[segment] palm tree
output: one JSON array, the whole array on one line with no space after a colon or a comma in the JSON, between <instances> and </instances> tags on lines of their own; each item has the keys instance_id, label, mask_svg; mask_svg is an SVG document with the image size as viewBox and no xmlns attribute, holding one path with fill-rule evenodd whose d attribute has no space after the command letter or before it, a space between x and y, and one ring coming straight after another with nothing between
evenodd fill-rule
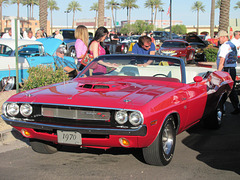
<instances>
[{"instance_id":1,"label":"palm tree","mask_svg":"<svg viewBox=\"0 0 240 180\"><path fill-rule=\"evenodd\" d=\"M68 5L67 11L68 10L69 10L73 12L73 17L72 28L74 28L74 24L75 12L78 11L82 11L81 6L77 1L71 1Z\"/></svg>"},{"instance_id":2,"label":"palm tree","mask_svg":"<svg viewBox=\"0 0 240 180\"><path fill-rule=\"evenodd\" d=\"M48 13L47 8L48 0L39 0L39 18L40 26L42 29L43 27L46 32L47 29L47 19Z\"/></svg>"},{"instance_id":3,"label":"palm tree","mask_svg":"<svg viewBox=\"0 0 240 180\"><path fill-rule=\"evenodd\" d=\"M11 0L11 4L17 4L17 19L19 19L19 9L20 3L24 3L23 0Z\"/></svg>"},{"instance_id":4,"label":"palm tree","mask_svg":"<svg viewBox=\"0 0 240 180\"><path fill-rule=\"evenodd\" d=\"M51 35L53 31L52 30L52 21L53 23L52 16L52 11L55 10L59 10L59 6L58 8L57 4L55 0L48 0L48 8L50 9L51 15Z\"/></svg>"},{"instance_id":5,"label":"palm tree","mask_svg":"<svg viewBox=\"0 0 240 180\"><path fill-rule=\"evenodd\" d=\"M200 11L205 12L205 8L204 10L205 7L201 1L196 1L193 5L191 9L193 10L191 11L197 11L197 36L199 33L199 13Z\"/></svg>"},{"instance_id":6,"label":"palm tree","mask_svg":"<svg viewBox=\"0 0 240 180\"><path fill-rule=\"evenodd\" d=\"M104 15L105 17L104 13L105 7L104 9L105 4L104 6L105 1L103 0L98 0L98 27L103 26L104 26Z\"/></svg>"},{"instance_id":7,"label":"palm tree","mask_svg":"<svg viewBox=\"0 0 240 180\"><path fill-rule=\"evenodd\" d=\"M127 8L127 21L129 25L130 23L130 21L131 17L130 19L131 15L131 9L135 8L139 8L139 6L135 4L136 2L136 0L122 0L121 7L124 8L122 9Z\"/></svg>"},{"instance_id":8,"label":"palm tree","mask_svg":"<svg viewBox=\"0 0 240 180\"><path fill-rule=\"evenodd\" d=\"M7 0L0 0L0 30L2 33L2 7L9 4L9 1Z\"/></svg>"},{"instance_id":9,"label":"palm tree","mask_svg":"<svg viewBox=\"0 0 240 180\"><path fill-rule=\"evenodd\" d=\"M153 20L154 6L154 1L156 0L147 0L144 5L145 5L145 8L151 8L151 24L153 24Z\"/></svg>"},{"instance_id":10,"label":"palm tree","mask_svg":"<svg viewBox=\"0 0 240 180\"><path fill-rule=\"evenodd\" d=\"M94 33L97 25L98 11L98 3L92 3L94 4L90 7L90 11L96 11L95 20L94 31Z\"/></svg>"},{"instance_id":11,"label":"palm tree","mask_svg":"<svg viewBox=\"0 0 240 180\"><path fill-rule=\"evenodd\" d=\"M221 0L217 0L215 4L215 9L220 9L221 4Z\"/></svg>"},{"instance_id":12,"label":"palm tree","mask_svg":"<svg viewBox=\"0 0 240 180\"><path fill-rule=\"evenodd\" d=\"M39 1L37 0L23 0L22 3L24 6L26 6L24 5L30 6L30 17L33 18L33 13L34 5L39 5Z\"/></svg>"},{"instance_id":13,"label":"palm tree","mask_svg":"<svg viewBox=\"0 0 240 180\"><path fill-rule=\"evenodd\" d=\"M154 23L154 27L156 23L157 11L159 11L163 9L161 6L164 4L160 1L162 0L156 0L154 1L155 11Z\"/></svg>"},{"instance_id":14,"label":"palm tree","mask_svg":"<svg viewBox=\"0 0 240 180\"><path fill-rule=\"evenodd\" d=\"M235 10L240 9L240 2L239 0L236 4L236 6L234 6L234 8Z\"/></svg>"},{"instance_id":15,"label":"palm tree","mask_svg":"<svg viewBox=\"0 0 240 180\"><path fill-rule=\"evenodd\" d=\"M229 23L229 18L230 4L230 0L221 0L220 12L219 21L219 27L218 29L219 31L222 30L228 31Z\"/></svg>"},{"instance_id":16,"label":"palm tree","mask_svg":"<svg viewBox=\"0 0 240 180\"><path fill-rule=\"evenodd\" d=\"M114 17L114 8L115 10L120 8L118 7L119 3L118 3L114 0L110 0L112 1L108 1L107 4L106 8L109 9L111 9L112 13L112 17L114 26L114 29L116 29L116 19Z\"/></svg>"},{"instance_id":17,"label":"palm tree","mask_svg":"<svg viewBox=\"0 0 240 180\"><path fill-rule=\"evenodd\" d=\"M210 25L210 35L212 39L214 36L214 24L215 10L215 0L212 0L211 3L211 10Z\"/></svg>"}]
</instances>

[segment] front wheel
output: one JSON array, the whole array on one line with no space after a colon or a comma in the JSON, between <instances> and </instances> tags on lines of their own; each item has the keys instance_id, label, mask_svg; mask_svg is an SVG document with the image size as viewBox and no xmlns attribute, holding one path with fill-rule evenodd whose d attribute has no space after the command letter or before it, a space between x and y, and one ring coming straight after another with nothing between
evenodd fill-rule
<instances>
[{"instance_id":1,"label":"front wheel","mask_svg":"<svg viewBox=\"0 0 240 180\"><path fill-rule=\"evenodd\" d=\"M15 81L15 77L8 77L10 78L6 77L2 79L0 83L2 83L0 85L0 89L4 89L6 91L12 90L15 86L16 82Z\"/></svg>"},{"instance_id":2,"label":"front wheel","mask_svg":"<svg viewBox=\"0 0 240 180\"><path fill-rule=\"evenodd\" d=\"M169 116L165 122L164 123L160 132L157 137L151 145L145 148L143 148L143 155L146 162L147 163L151 165L162 166L169 164L173 157L175 147L176 139L176 130L174 129L173 116Z\"/></svg>"},{"instance_id":3,"label":"front wheel","mask_svg":"<svg viewBox=\"0 0 240 180\"><path fill-rule=\"evenodd\" d=\"M44 154L52 154L57 152L57 150L56 145L55 145L52 143L39 140L33 139L29 139L30 144L33 150L36 152Z\"/></svg>"},{"instance_id":4,"label":"front wheel","mask_svg":"<svg viewBox=\"0 0 240 180\"><path fill-rule=\"evenodd\" d=\"M72 47L69 49L69 53L70 57L71 57L75 58L76 56L76 51L74 47Z\"/></svg>"}]
</instances>

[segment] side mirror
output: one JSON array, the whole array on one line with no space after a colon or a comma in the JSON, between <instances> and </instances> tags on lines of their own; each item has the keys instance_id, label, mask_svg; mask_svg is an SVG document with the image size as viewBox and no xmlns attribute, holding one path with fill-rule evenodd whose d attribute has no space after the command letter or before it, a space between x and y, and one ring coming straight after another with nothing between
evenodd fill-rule
<instances>
[{"instance_id":1,"label":"side mirror","mask_svg":"<svg viewBox=\"0 0 240 180\"><path fill-rule=\"evenodd\" d=\"M195 76L193 80L195 81L193 82L201 82L203 79L203 77L199 76Z\"/></svg>"}]
</instances>

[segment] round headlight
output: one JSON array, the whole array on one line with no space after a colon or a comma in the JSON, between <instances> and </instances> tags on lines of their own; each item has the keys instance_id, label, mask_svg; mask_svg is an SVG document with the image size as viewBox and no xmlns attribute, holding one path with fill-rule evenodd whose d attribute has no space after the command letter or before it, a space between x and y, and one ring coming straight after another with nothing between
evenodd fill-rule
<instances>
[{"instance_id":1,"label":"round headlight","mask_svg":"<svg viewBox=\"0 0 240 180\"><path fill-rule=\"evenodd\" d=\"M132 112L129 117L129 121L132 125L137 126L141 124L143 120L143 119L140 113L138 112Z\"/></svg>"},{"instance_id":2,"label":"round headlight","mask_svg":"<svg viewBox=\"0 0 240 180\"><path fill-rule=\"evenodd\" d=\"M20 108L20 113L25 117L29 117L32 113L32 106L29 104L22 104Z\"/></svg>"},{"instance_id":3,"label":"round headlight","mask_svg":"<svg viewBox=\"0 0 240 180\"><path fill-rule=\"evenodd\" d=\"M126 123L128 119L128 115L126 111L117 111L115 115L115 120L116 120L118 124L122 124Z\"/></svg>"},{"instance_id":4,"label":"round headlight","mask_svg":"<svg viewBox=\"0 0 240 180\"><path fill-rule=\"evenodd\" d=\"M19 112L19 106L15 103L10 103L8 104L7 105L7 114L9 114L11 116L16 116Z\"/></svg>"}]
</instances>

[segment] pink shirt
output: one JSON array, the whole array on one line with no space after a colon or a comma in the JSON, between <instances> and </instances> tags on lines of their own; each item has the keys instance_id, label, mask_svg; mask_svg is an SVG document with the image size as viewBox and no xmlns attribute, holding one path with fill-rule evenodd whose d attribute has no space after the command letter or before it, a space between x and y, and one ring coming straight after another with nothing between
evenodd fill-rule
<instances>
[{"instance_id":1,"label":"pink shirt","mask_svg":"<svg viewBox=\"0 0 240 180\"><path fill-rule=\"evenodd\" d=\"M77 39L75 43L76 56L79 57L85 54L87 50L87 47L81 39ZM83 59L78 58L78 61L81 61Z\"/></svg>"},{"instance_id":2,"label":"pink shirt","mask_svg":"<svg viewBox=\"0 0 240 180\"><path fill-rule=\"evenodd\" d=\"M105 75L106 71L107 71L105 66L98 64L98 66L94 69L93 73L104 73ZM105 49L99 44L98 55L100 56L101 55L105 55L106 53ZM91 54L93 55L93 53L91 50L90 53Z\"/></svg>"}]
</instances>

